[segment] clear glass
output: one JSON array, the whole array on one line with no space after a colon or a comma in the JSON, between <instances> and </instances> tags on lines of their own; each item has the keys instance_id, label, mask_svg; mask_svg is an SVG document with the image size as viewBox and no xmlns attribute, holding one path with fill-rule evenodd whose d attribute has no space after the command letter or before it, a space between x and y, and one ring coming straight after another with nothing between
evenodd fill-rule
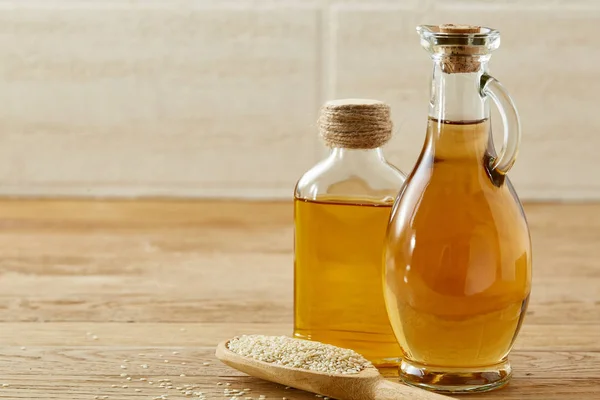
<instances>
[{"instance_id":1,"label":"clear glass","mask_svg":"<svg viewBox=\"0 0 600 400\"><path fill-rule=\"evenodd\" d=\"M405 179L405 175L385 160L381 148L366 150L333 148L328 157L306 173L298 182L295 191L295 215L294 336L300 338L313 340L353 349L362 354L379 367L398 365L401 352L390 325L386 312L381 281L382 271L381 255L392 205L396 195Z\"/></svg>"},{"instance_id":2,"label":"clear glass","mask_svg":"<svg viewBox=\"0 0 600 400\"><path fill-rule=\"evenodd\" d=\"M384 294L390 321L403 353L399 374L405 383L437 391L459 393L491 390L507 383L511 376L511 368L507 358L524 318L529 299L531 283L531 244L528 226L521 204L506 174L515 161L520 134L519 117L505 89L486 72L490 52L498 46L499 34L487 27L477 34L444 34L424 25L419 30L424 47L430 51L433 61L430 110L426 138L421 154L394 205L387 233L384 254ZM497 157L492 141L489 106L490 99L500 108L505 130L504 146ZM457 72L451 68L454 61L468 67Z\"/></svg>"}]
</instances>

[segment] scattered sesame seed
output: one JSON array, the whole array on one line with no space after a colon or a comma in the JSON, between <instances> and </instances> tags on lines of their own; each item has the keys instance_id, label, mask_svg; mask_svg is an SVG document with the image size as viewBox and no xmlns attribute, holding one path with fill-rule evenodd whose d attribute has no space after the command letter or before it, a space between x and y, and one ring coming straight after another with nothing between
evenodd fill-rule
<instances>
[{"instance_id":1,"label":"scattered sesame seed","mask_svg":"<svg viewBox=\"0 0 600 400\"><path fill-rule=\"evenodd\" d=\"M121 365L120 368L123 369L127 369L127 366L123 365Z\"/></svg>"},{"instance_id":2,"label":"scattered sesame seed","mask_svg":"<svg viewBox=\"0 0 600 400\"><path fill-rule=\"evenodd\" d=\"M141 367L145 369L149 368L148 367L148 365L146 364L142 364Z\"/></svg>"},{"instance_id":3,"label":"scattered sesame seed","mask_svg":"<svg viewBox=\"0 0 600 400\"><path fill-rule=\"evenodd\" d=\"M122 388L128 388L128 385L123 385Z\"/></svg>"},{"instance_id":4,"label":"scattered sesame seed","mask_svg":"<svg viewBox=\"0 0 600 400\"><path fill-rule=\"evenodd\" d=\"M113 388L115 388L119 385L114 384L110 386Z\"/></svg>"},{"instance_id":5,"label":"scattered sesame seed","mask_svg":"<svg viewBox=\"0 0 600 400\"><path fill-rule=\"evenodd\" d=\"M148 381L148 384L152 384L155 382L152 381Z\"/></svg>"},{"instance_id":6,"label":"scattered sesame seed","mask_svg":"<svg viewBox=\"0 0 600 400\"><path fill-rule=\"evenodd\" d=\"M172 354L175 355L177 355L181 353L177 351L173 351Z\"/></svg>"},{"instance_id":7,"label":"scattered sesame seed","mask_svg":"<svg viewBox=\"0 0 600 400\"><path fill-rule=\"evenodd\" d=\"M23 346L22 345L21 350L26 350L26 348L27 347Z\"/></svg>"},{"instance_id":8,"label":"scattered sesame seed","mask_svg":"<svg viewBox=\"0 0 600 400\"><path fill-rule=\"evenodd\" d=\"M231 386L231 383L226 383L226 386Z\"/></svg>"},{"instance_id":9,"label":"scattered sesame seed","mask_svg":"<svg viewBox=\"0 0 600 400\"><path fill-rule=\"evenodd\" d=\"M219 386L224 384L221 382L217 382L218 387Z\"/></svg>"},{"instance_id":10,"label":"scattered sesame seed","mask_svg":"<svg viewBox=\"0 0 600 400\"><path fill-rule=\"evenodd\" d=\"M122 373L121 372L120 377L125 377L129 374L123 373Z\"/></svg>"},{"instance_id":11,"label":"scattered sesame seed","mask_svg":"<svg viewBox=\"0 0 600 400\"><path fill-rule=\"evenodd\" d=\"M131 377L127 377L126 380L130 381L133 379Z\"/></svg>"},{"instance_id":12,"label":"scattered sesame seed","mask_svg":"<svg viewBox=\"0 0 600 400\"><path fill-rule=\"evenodd\" d=\"M0 386L4 387L8 387L11 386L7 383L4 383Z\"/></svg>"},{"instance_id":13,"label":"scattered sesame seed","mask_svg":"<svg viewBox=\"0 0 600 400\"><path fill-rule=\"evenodd\" d=\"M187 375L183 374L178 375L181 377L185 377Z\"/></svg>"},{"instance_id":14,"label":"scattered sesame seed","mask_svg":"<svg viewBox=\"0 0 600 400\"><path fill-rule=\"evenodd\" d=\"M138 356L142 357L146 355L143 353L138 353Z\"/></svg>"},{"instance_id":15,"label":"scattered sesame seed","mask_svg":"<svg viewBox=\"0 0 600 400\"><path fill-rule=\"evenodd\" d=\"M165 359L164 361L165 363L169 363L169 360Z\"/></svg>"},{"instance_id":16,"label":"scattered sesame seed","mask_svg":"<svg viewBox=\"0 0 600 400\"><path fill-rule=\"evenodd\" d=\"M142 392L142 390L140 389L135 389L135 392Z\"/></svg>"},{"instance_id":17,"label":"scattered sesame seed","mask_svg":"<svg viewBox=\"0 0 600 400\"><path fill-rule=\"evenodd\" d=\"M203 364L204 366L208 366L211 364L207 362L204 362Z\"/></svg>"},{"instance_id":18,"label":"scattered sesame seed","mask_svg":"<svg viewBox=\"0 0 600 400\"><path fill-rule=\"evenodd\" d=\"M98 336L94 335L92 337L93 340L98 340Z\"/></svg>"},{"instance_id":19,"label":"scattered sesame seed","mask_svg":"<svg viewBox=\"0 0 600 400\"><path fill-rule=\"evenodd\" d=\"M99 396L95 396L94 399L97 400L101 399L101 397Z\"/></svg>"},{"instance_id":20,"label":"scattered sesame seed","mask_svg":"<svg viewBox=\"0 0 600 400\"><path fill-rule=\"evenodd\" d=\"M246 391L251 391L251 389L249 388L246 388L242 390Z\"/></svg>"},{"instance_id":21,"label":"scattered sesame seed","mask_svg":"<svg viewBox=\"0 0 600 400\"><path fill-rule=\"evenodd\" d=\"M186 365L186 362L181 362L181 365Z\"/></svg>"},{"instance_id":22,"label":"scattered sesame seed","mask_svg":"<svg viewBox=\"0 0 600 400\"><path fill-rule=\"evenodd\" d=\"M125 363L130 362L128 361L130 360L126 359L122 361Z\"/></svg>"},{"instance_id":23,"label":"scattered sesame seed","mask_svg":"<svg viewBox=\"0 0 600 400\"><path fill-rule=\"evenodd\" d=\"M147 378L139 378L139 381L147 381Z\"/></svg>"},{"instance_id":24,"label":"scattered sesame seed","mask_svg":"<svg viewBox=\"0 0 600 400\"><path fill-rule=\"evenodd\" d=\"M290 367L335 374L356 374L366 368L372 367L371 363L355 351L334 346L314 341L310 341L281 336L248 335L244 335L230 340L227 345L228 349L237 354L261 361Z\"/></svg>"}]
</instances>

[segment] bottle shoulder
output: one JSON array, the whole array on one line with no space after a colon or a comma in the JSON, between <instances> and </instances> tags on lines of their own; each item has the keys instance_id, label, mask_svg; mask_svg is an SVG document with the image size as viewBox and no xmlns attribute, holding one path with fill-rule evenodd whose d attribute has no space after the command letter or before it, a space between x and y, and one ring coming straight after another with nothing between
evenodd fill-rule
<instances>
[{"instance_id":1,"label":"bottle shoulder","mask_svg":"<svg viewBox=\"0 0 600 400\"><path fill-rule=\"evenodd\" d=\"M384 160L378 160L378 162L348 163L330 156L317 164L305 173L296 184L295 193L296 198L309 200L356 201L378 203L388 203L393 202L398 192L406 179L406 175L396 167Z\"/></svg>"}]
</instances>

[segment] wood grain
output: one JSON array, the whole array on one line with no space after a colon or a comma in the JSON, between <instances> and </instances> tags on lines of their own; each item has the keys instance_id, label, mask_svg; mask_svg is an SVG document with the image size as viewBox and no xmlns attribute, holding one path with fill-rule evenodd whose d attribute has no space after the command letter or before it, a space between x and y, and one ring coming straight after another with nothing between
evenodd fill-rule
<instances>
[{"instance_id":1,"label":"wood grain","mask_svg":"<svg viewBox=\"0 0 600 400\"><path fill-rule=\"evenodd\" d=\"M138 379L171 379L175 385L194 384L211 399L226 398L222 390L250 388L253 399L264 393L268 398L309 399L315 396L251 378L220 364L214 357L214 346L220 341L241 333L290 334L292 303L292 209L289 203L184 202L149 201L33 201L0 200L0 382L10 385L0 389L0 399L92 399L96 396L107 396L111 399L144 399L170 392L169 399L185 398L178 390L161 388ZM600 388L600 249L600 204L559 205L530 203L526 207L534 245L534 274L533 291L528 317L511 355L516 377L506 389L478 396L493 399L595 399ZM384 374L393 380L396 372L387 369ZM130 374L131 382L119 375L123 373Z\"/></svg>"}]
</instances>

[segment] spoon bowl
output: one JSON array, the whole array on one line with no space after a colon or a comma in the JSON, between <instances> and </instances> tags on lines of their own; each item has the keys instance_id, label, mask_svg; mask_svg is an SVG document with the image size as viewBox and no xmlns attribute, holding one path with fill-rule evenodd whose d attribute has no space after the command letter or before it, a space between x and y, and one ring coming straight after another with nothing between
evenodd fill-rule
<instances>
[{"instance_id":1,"label":"spoon bowl","mask_svg":"<svg viewBox=\"0 0 600 400\"><path fill-rule=\"evenodd\" d=\"M388 381L384 378L375 367L368 367L355 374L334 374L286 366L257 360L237 354L228 349L229 340L219 343L216 350L216 357L225 364L247 374L261 379L340 400L447 400L452 398L424 390Z\"/></svg>"}]
</instances>

